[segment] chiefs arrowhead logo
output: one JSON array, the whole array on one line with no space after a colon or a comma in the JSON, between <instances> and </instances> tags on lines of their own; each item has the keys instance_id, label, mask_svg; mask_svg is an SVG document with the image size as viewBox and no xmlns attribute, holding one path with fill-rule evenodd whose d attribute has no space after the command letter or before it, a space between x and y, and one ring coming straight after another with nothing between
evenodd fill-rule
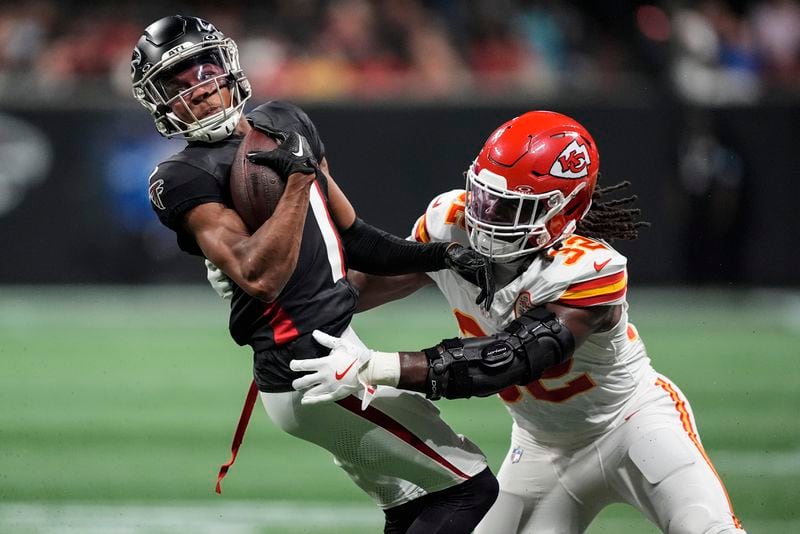
<instances>
[{"instance_id":1,"label":"chiefs arrowhead logo","mask_svg":"<svg viewBox=\"0 0 800 534\"><path fill-rule=\"evenodd\" d=\"M588 176L588 168L591 162L588 152L584 144L576 138L564 149L556 159L551 167L549 174L556 177L571 179L582 178Z\"/></svg>"}]
</instances>

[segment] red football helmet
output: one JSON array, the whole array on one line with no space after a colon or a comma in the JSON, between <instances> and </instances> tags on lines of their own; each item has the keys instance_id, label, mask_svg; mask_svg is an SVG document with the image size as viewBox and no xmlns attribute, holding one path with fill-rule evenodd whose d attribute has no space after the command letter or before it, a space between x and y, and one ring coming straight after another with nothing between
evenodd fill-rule
<instances>
[{"instance_id":1,"label":"red football helmet","mask_svg":"<svg viewBox=\"0 0 800 534\"><path fill-rule=\"evenodd\" d=\"M502 125L490 136L467 172L465 220L471 246L494 261L503 262L549 247L572 234L578 222L589 210L599 168L599 154L594 140L581 124L562 114L545 111L532 111L515 118Z\"/></svg>"}]
</instances>

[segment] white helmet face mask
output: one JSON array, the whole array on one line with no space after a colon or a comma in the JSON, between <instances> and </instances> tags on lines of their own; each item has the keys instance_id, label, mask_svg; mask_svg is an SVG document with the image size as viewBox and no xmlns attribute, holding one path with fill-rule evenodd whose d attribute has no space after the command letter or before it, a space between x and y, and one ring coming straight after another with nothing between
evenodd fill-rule
<instances>
[{"instance_id":1,"label":"white helmet face mask","mask_svg":"<svg viewBox=\"0 0 800 534\"><path fill-rule=\"evenodd\" d=\"M472 248L496 263L512 262L522 257L540 250L551 241L552 237L546 224L567 205L582 187L578 187L566 198L559 189L540 194L508 190L503 177L483 168L478 175L471 168L467 170L465 221L469 239ZM572 228L566 228L563 234L568 235L574 231L575 222L571 222Z\"/></svg>"},{"instance_id":2,"label":"white helmet face mask","mask_svg":"<svg viewBox=\"0 0 800 534\"><path fill-rule=\"evenodd\" d=\"M239 65L237 46L231 39L207 40L198 44L184 43L165 53L166 58L152 66L142 79L133 86L134 96L154 117L159 133L168 138L181 136L191 141L216 142L229 136L235 129L241 117L244 105L250 95L250 86ZM230 106L223 108L205 109L197 102L211 100L223 103L223 91L226 87L230 92Z\"/></svg>"}]
</instances>

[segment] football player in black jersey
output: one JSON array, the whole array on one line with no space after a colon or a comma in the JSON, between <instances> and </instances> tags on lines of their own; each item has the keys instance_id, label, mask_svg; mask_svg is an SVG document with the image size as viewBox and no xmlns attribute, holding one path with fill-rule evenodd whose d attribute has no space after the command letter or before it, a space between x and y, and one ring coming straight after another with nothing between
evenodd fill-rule
<instances>
[{"instance_id":1,"label":"football player in black jersey","mask_svg":"<svg viewBox=\"0 0 800 534\"><path fill-rule=\"evenodd\" d=\"M381 231L358 219L352 206L330 175L323 143L313 123L301 109L288 103L269 102L244 115L244 106L251 93L249 83L239 64L236 44L208 22L198 18L177 15L159 19L147 27L134 49L131 64L134 97L150 112L161 135L186 139L187 148L158 165L150 177L149 192L152 206L162 223L177 233L178 247L190 254L206 257L234 282L229 329L236 342L254 349L254 382L270 418L284 431L328 449L339 464L386 513L386 532L470 532L497 497L497 483L478 447L453 432L438 416L438 411L420 395L385 387L364 410L361 401L352 395L332 404L305 406L290 384L301 375L289 369L289 360L317 358L329 353L310 336L314 329L361 344L349 325L359 294L347 279L348 267L371 274L391 275L452 269L482 289L479 299L488 307L493 297L491 273L483 256L453 243L424 244L409 242ZM239 144L250 128L258 128L280 141L275 150L247 155L252 162L272 166L287 184L273 215L252 234L232 207L228 176ZM346 368L336 374L342 378L356 369Z\"/></svg>"}]
</instances>

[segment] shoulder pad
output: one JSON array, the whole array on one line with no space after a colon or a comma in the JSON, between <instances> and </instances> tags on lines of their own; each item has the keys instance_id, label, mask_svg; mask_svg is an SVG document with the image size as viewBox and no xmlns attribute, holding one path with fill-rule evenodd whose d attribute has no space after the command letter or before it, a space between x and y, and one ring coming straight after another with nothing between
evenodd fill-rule
<instances>
[{"instance_id":1,"label":"shoulder pad","mask_svg":"<svg viewBox=\"0 0 800 534\"><path fill-rule=\"evenodd\" d=\"M627 286L626 258L605 242L577 235L573 235L566 239L558 250L552 250L548 252L554 261L541 273L547 281L564 289L556 301L563 304L582 307L587 306L618 304L624 302Z\"/></svg>"},{"instance_id":2,"label":"shoulder pad","mask_svg":"<svg viewBox=\"0 0 800 534\"><path fill-rule=\"evenodd\" d=\"M464 213L466 192L462 189L455 189L436 196L429 204L424 214L418 218L413 227L410 239L422 242L457 242L465 246L469 245L464 223Z\"/></svg>"},{"instance_id":3,"label":"shoulder pad","mask_svg":"<svg viewBox=\"0 0 800 534\"><path fill-rule=\"evenodd\" d=\"M305 112L299 107L291 103L279 101L270 101L255 108L247 114L247 119L254 127L267 130L290 131L298 132L307 139L316 158L320 162L325 156L325 147L314 124Z\"/></svg>"},{"instance_id":4,"label":"shoulder pad","mask_svg":"<svg viewBox=\"0 0 800 534\"><path fill-rule=\"evenodd\" d=\"M278 101L269 101L256 107L247 114L248 119L255 127L265 127L282 130L286 129L287 123L310 121L305 113L297 106L286 102Z\"/></svg>"}]
</instances>

